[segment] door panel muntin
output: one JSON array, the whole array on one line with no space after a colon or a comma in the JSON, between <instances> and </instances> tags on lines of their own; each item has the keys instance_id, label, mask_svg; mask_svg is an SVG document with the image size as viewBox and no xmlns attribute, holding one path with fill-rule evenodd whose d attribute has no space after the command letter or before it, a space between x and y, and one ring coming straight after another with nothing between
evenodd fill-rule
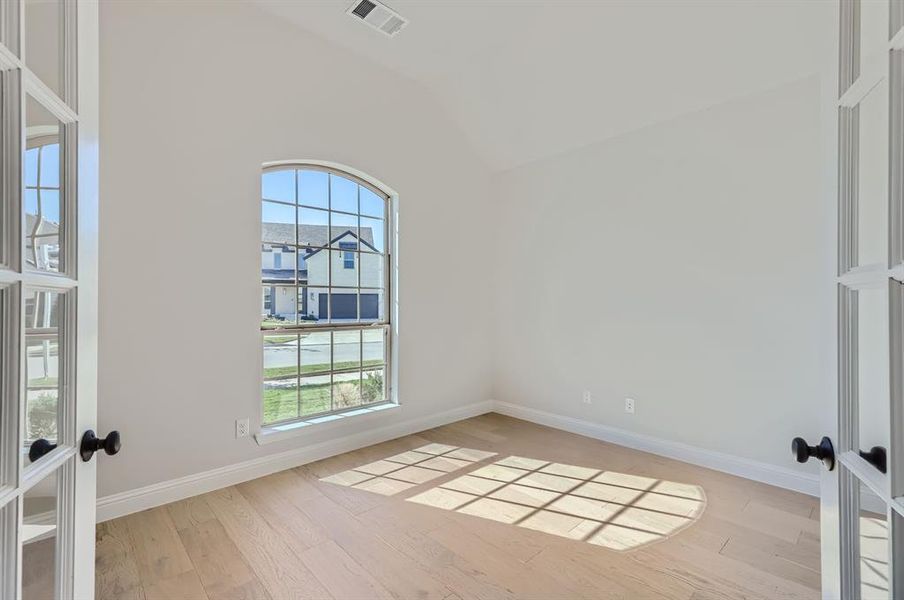
<instances>
[{"instance_id":1,"label":"door panel muntin","mask_svg":"<svg viewBox=\"0 0 904 600\"><path fill-rule=\"evenodd\" d=\"M0 157L0 211L3 217L0 235L0 352L2 371L0 378L0 508L0 598L17 598L22 581L22 555L21 542L25 528L24 495L33 496L53 479L56 490L56 547L54 559L55 597L73 597L75 589L90 590L94 577L76 576L73 567L76 525L76 424L78 413L75 402L78 340L74 337L78 314L76 294L78 217L77 213L79 117L72 108L76 105L77 18L89 24L87 31L95 44L83 46L83 60L96 59L96 7L86 3L87 11L77 11L76 0L61 0L59 37L61 72L57 94L27 68L23 45L23 2L0 2ZM62 124L60 130L61 178L60 182L61 250L64 259L59 273L40 273L28 269L24 263L24 189L22 156L27 144L24 108L26 96L39 104ZM34 287L65 293L66 300L62 309L57 356L60 386L57 430L59 447L25 469L21 464L25 422L24 337L25 293ZM91 181L95 192L89 195L92 236L96 237L96 176ZM85 487L91 487L91 515L94 509L94 470L83 470ZM96 399L91 395L81 412L91 412L90 421L93 426ZM93 524L89 548L93 560ZM82 529L78 535L88 538ZM96 102L96 90L91 99Z\"/></svg>"},{"instance_id":2,"label":"door panel muntin","mask_svg":"<svg viewBox=\"0 0 904 600\"><path fill-rule=\"evenodd\" d=\"M891 534L885 544L891 572L904 556L894 550L902 545L899 517L904 514L904 504L894 497L900 495L904 426L904 401L902 397L904 298L900 264L904 255L904 207L902 203L902 172L904 108L904 62L901 58L901 36L896 37L902 20L900 1L863 3L858 0L840 0L838 135L838 351L839 363L838 428L839 475L823 477L824 519L835 519L842 535L824 540L822 552L839 552L840 563L824 560L824 564L840 564L840 590L844 598L860 598L864 583L861 577L861 504L867 496L875 514L884 513ZM888 364L887 406L876 405L869 410L884 412L891 425L888 440L888 475L884 475L859 455L860 446L871 441L861 438L860 389L865 389L858 377L871 375L860 370L862 355L858 317L858 303L860 293L874 294L876 290L887 290ZM861 174L876 176L884 167L859 164L865 155L861 151L860 104L887 84L888 136L877 130L867 143L888 144L887 159L881 151L872 153L872 160L888 160L886 224L874 225L875 237L887 238L887 252L875 251L868 257L861 257L859 250L867 240L857 239L870 233L861 230L859 196L863 189L881 189L885 181L860 181ZM890 599L902 583L891 579L887 590L868 589ZM834 573L826 573L827 590L835 587ZM838 497L838 513L833 512L832 497ZM826 489L826 485L838 485L837 493ZM881 218L881 211L872 216Z\"/></svg>"}]
</instances>

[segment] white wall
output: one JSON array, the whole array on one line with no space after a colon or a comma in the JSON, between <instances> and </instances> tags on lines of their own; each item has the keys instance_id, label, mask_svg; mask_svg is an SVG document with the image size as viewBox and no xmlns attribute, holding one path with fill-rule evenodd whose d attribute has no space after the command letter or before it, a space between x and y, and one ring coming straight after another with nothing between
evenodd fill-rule
<instances>
[{"instance_id":1,"label":"white wall","mask_svg":"<svg viewBox=\"0 0 904 600\"><path fill-rule=\"evenodd\" d=\"M462 241L488 238L490 224L482 218L488 175L458 131L421 87L242 3L167 2L105 2L101 4L102 132L101 217L100 431L121 430L124 450L115 460L101 460L98 494L106 495L350 433L358 424L260 448L252 439L234 440L234 419L255 414L260 397L259 187L261 162L307 157L340 162L367 173L391 185L400 195L400 389L403 412L381 416L378 424L430 415L489 397L490 359L485 333L490 326L488 313L460 309L458 291L465 280L470 288L489 289L491 273L474 268L482 255L479 247ZM204 257L216 254L217 260L186 260L187 248Z\"/></svg>"},{"instance_id":2,"label":"white wall","mask_svg":"<svg viewBox=\"0 0 904 600\"><path fill-rule=\"evenodd\" d=\"M834 348L833 226L834 200L823 191L819 82L815 76L501 174L495 181L495 199L501 203L496 231L495 399L775 464L790 467L789 442L797 434L816 441L822 434L819 416L833 397ZM624 413L624 398L636 399L636 415ZM581 404L582 390L592 391L593 405Z\"/></svg>"},{"instance_id":3,"label":"white wall","mask_svg":"<svg viewBox=\"0 0 904 600\"><path fill-rule=\"evenodd\" d=\"M833 200L822 193L819 84L816 78L798 81L492 177L424 88L244 3L102 2L102 87L100 431L121 430L125 449L115 460L101 460L98 494L103 496L356 432L357 424L263 447L233 437L235 418L255 415L260 397L259 183L261 162L309 157L343 163L383 180L400 194L401 276L400 390L403 409L366 426L431 415L490 397L788 467L790 438L822 436L817 413L833 395ZM463 285L487 300L477 305L460 302ZM626 395L638 401L635 416L622 412ZM591 406L580 403L585 388L595 396ZM185 260L192 248L205 260Z\"/></svg>"}]
</instances>

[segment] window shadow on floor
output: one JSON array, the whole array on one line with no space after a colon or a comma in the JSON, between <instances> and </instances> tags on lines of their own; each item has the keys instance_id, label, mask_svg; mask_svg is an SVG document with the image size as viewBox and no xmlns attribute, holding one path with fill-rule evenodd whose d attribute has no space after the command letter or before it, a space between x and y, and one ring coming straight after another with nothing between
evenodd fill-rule
<instances>
[{"instance_id":1,"label":"window shadow on floor","mask_svg":"<svg viewBox=\"0 0 904 600\"><path fill-rule=\"evenodd\" d=\"M859 533L861 596L865 598L878 597L887 598L889 589L888 538L889 540L888 523L885 516L864 511L859 518Z\"/></svg>"},{"instance_id":2,"label":"window shadow on floor","mask_svg":"<svg viewBox=\"0 0 904 600\"><path fill-rule=\"evenodd\" d=\"M496 455L496 453L436 443L432 443L409 451L404 452L320 479L322 481L364 490L388 496L396 494L461 469L472 466L476 463Z\"/></svg>"},{"instance_id":3,"label":"window shadow on floor","mask_svg":"<svg viewBox=\"0 0 904 600\"><path fill-rule=\"evenodd\" d=\"M390 496L412 489L465 468L472 470L451 480L447 479L407 498L408 502L487 519L619 551L632 550L673 536L700 518L706 506L705 491L699 486L518 456L507 456L482 466L477 464L493 457L495 453L440 444L430 444L425 446L364 465L321 479L325 481Z\"/></svg>"}]
</instances>

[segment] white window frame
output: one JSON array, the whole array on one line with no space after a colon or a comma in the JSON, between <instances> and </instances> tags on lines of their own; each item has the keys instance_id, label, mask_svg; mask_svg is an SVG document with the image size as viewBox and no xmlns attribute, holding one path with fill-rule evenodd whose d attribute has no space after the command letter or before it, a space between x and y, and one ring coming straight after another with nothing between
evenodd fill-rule
<instances>
[{"instance_id":1,"label":"white window frame","mask_svg":"<svg viewBox=\"0 0 904 600\"><path fill-rule=\"evenodd\" d=\"M343 422L348 418L366 418L395 412L387 409L399 408L398 373L398 332L399 314L398 291L398 227L399 195L393 189L369 175L351 167L334 162L317 160L289 160L264 163L261 173L290 169L325 171L351 180L383 197L386 202L384 213L384 256L383 321L341 324L301 322L278 329L265 329L261 326L260 345L262 349L264 336L282 333L295 333L307 331L321 332L366 330L372 327L386 330L384 357L384 398L382 402L351 408L341 408L322 413L271 423L264 423L263 385L259 386L260 394L257 404L258 412L258 428L254 438L260 444L270 443L309 431L314 424L320 427ZM260 352L259 381L264 382L263 352ZM368 288L360 287L360 273L357 294ZM257 198L258 206L263 199L262 192ZM264 285L259 279L256 285ZM338 247L331 249L339 252ZM328 299L328 311L331 303Z\"/></svg>"}]
</instances>

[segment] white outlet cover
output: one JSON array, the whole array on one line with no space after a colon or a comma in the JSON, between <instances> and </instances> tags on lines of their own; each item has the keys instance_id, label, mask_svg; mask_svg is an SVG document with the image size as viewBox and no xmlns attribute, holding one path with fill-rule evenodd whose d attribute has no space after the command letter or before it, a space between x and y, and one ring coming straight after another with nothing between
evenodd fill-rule
<instances>
[{"instance_id":1,"label":"white outlet cover","mask_svg":"<svg viewBox=\"0 0 904 600\"><path fill-rule=\"evenodd\" d=\"M241 438L246 437L250 435L250 421L248 418L236 420L235 431L236 438Z\"/></svg>"},{"instance_id":2,"label":"white outlet cover","mask_svg":"<svg viewBox=\"0 0 904 600\"><path fill-rule=\"evenodd\" d=\"M582 400L584 404L592 404L592 396L590 391L584 391L582 396Z\"/></svg>"},{"instance_id":3,"label":"white outlet cover","mask_svg":"<svg viewBox=\"0 0 904 600\"><path fill-rule=\"evenodd\" d=\"M634 399L626 398L625 401L625 413L635 414L635 403Z\"/></svg>"}]
</instances>

